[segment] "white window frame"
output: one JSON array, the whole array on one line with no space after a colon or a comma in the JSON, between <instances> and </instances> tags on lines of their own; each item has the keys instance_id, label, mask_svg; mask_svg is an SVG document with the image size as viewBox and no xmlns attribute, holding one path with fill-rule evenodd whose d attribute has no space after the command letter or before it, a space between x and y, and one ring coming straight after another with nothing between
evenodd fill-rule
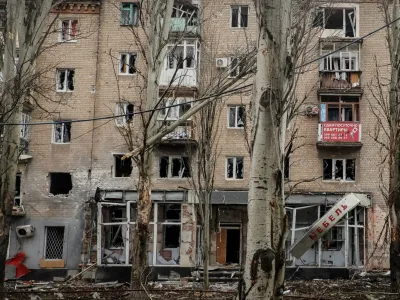
<instances>
[{"instance_id":1,"label":"white window frame","mask_svg":"<svg viewBox=\"0 0 400 300\"><path fill-rule=\"evenodd\" d=\"M21 125L20 138L25 141L28 141L29 135L29 126L27 125ZM26 124L30 123L31 117L29 113L27 112L22 112L21 115L21 123Z\"/></svg>"},{"instance_id":2,"label":"white window frame","mask_svg":"<svg viewBox=\"0 0 400 300\"><path fill-rule=\"evenodd\" d=\"M192 40L188 39L190 40L182 40L179 44L173 45L169 45L167 48L167 53L165 57L165 61L164 65L166 70L177 70L178 68L178 64L177 66L178 61L174 58L174 65L171 69L169 63L170 59L170 55L171 51L176 49L178 47L183 47L183 68L178 70L193 70L197 68L198 58L198 44L196 40ZM187 61L186 59L189 47L193 47L193 61L194 59L193 67L187 67Z\"/></svg>"},{"instance_id":3,"label":"white window frame","mask_svg":"<svg viewBox=\"0 0 400 300\"><path fill-rule=\"evenodd\" d=\"M245 175L244 171L244 156L228 156L230 157L226 157L225 164L225 179L228 180L244 180ZM243 162L243 172L242 177L244 178L237 178L237 158L242 158ZM228 177L228 161L229 159L233 159L233 177L231 178Z\"/></svg>"},{"instance_id":4,"label":"white window frame","mask_svg":"<svg viewBox=\"0 0 400 300\"><path fill-rule=\"evenodd\" d=\"M328 158L324 158L322 161L323 166L322 167L323 175L322 177L323 181L330 182L355 182L356 180L356 171L355 158L346 158L348 159L338 158L332 159ZM348 160L354 160L354 180L347 180L345 174L346 176L346 172L347 162ZM332 160L332 168L331 172L332 176L332 179L324 179L324 160ZM335 177L335 169L336 161L342 161L342 178L341 180L337 180Z\"/></svg>"},{"instance_id":5,"label":"white window frame","mask_svg":"<svg viewBox=\"0 0 400 300\"><path fill-rule=\"evenodd\" d=\"M183 175L183 168L180 176L172 176L172 160L175 159L181 159L183 162L183 158L185 157L189 160L188 161L190 165L190 159L188 156L164 155L160 155L159 158L158 162L159 162L158 166L159 169L160 168L160 165L162 157L168 157L168 164L167 177L160 177L160 169L159 170L158 174L158 178L161 179L183 179L185 180L192 177L191 170L189 170L190 172L190 176L188 177L182 177Z\"/></svg>"},{"instance_id":6,"label":"white window frame","mask_svg":"<svg viewBox=\"0 0 400 300\"><path fill-rule=\"evenodd\" d=\"M240 107L242 107L244 111L243 113L243 117L245 117L245 109L246 109L245 105L228 105L228 115L227 120L228 122L227 127L231 129L244 129L245 120L241 120L243 121L243 125L242 127L238 126L238 112ZM230 115L231 109L235 109L235 121L234 119L235 126L231 127L230 125L230 121L231 113Z\"/></svg>"},{"instance_id":7,"label":"white window frame","mask_svg":"<svg viewBox=\"0 0 400 300\"><path fill-rule=\"evenodd\" d=\"M163 110L159 110L157 118L159 120L172 121L180 119L181 115L181 105L187 102L193 101L193 97L178 97L176 98L172 98L162 99L165 104L161 103L161 107L165 107L165 109ZM168 107L172 105L176 105L179 104L178 106L170 107ZM188 104L192 107L193 102L189 103ZM189 121L192 118L188 118Z\"/></svg>"},{"instance_id":8,"label":"white window frame","mask_svg":"<svg viewBox=\"0 0 400 300\"><path fill-rule=\"evenodd\" d=\"M60 29L59 42L77 42L77 36L78 26L79 22L78 19L61 19L60 22ZM63 39L63 25L67 20L68 22L68 26L66 34L65 34L67 38ZM72 36L72 26L73 22L76 22L75 34L76 35Z\"/></svg>"},{"instance_id":9,"label":"white window frame","mask_svg":"<svg viewBox=\"0 0 400 300\"><path fill-rule=\"evenodd\" d=\"M116 106L115 111L115 115L121 117L116 117L115 120L115 122L116 126L120 127L132 122L133 120L133 114L132 116L132 120L131 121L128 117L128 110L127 110L129 105L133 105L133 104L128 102L125 102L121 103L117 103ZM135 112L133 111L132 111L132 114ZM122 115L126 115L125 116L121 116Z\"/></svg>"},{"instance_id":10,"label":"white window frame","mask_svg":"<svg viewBox=\"0 0 400 300\"><path fill-rule=\"evenodd\" d=\"M59 92L72 92L75 90L75 69L63 68L61 68L56 70L56 91ZM74 89L70 90L68 87L68 76L71 71L74 71L73 82ZM59 76L61 72L65 72L65 77L63 85L64 85L63 89L59 89Z\"/></svg>"},{"instance_id":11,"label":"white window frame","mask_svg":"<svg viewBox=\"0 0 400 300\"><path fill-rule=\"evenodd\" d=\"M70 144L72 139L71 130L72 132L72 123L69 121L62 121L64 122L59 122L55 124L52 125L52 143L57 144ZM66 142L64 142L64 131L65 123L69 123L71 124L70 129L70 133L69 131L70 137L70 141ZM56 141L55 132L56 134L56 126L61 124L61 140L60 142Z\"/></svg>"},{"instance_id":12,"label":"white window frame","mask_svg":"<svg viewBox=\"0 0 400 300\"><path fill-rule=\"evenodd\" d=\"M233 5L231 6L230 7L230 28L248 28L249 23L250 7L247 5ZM243 7L247 7L248 11L248 15L247 25L246 27L242 27L241 24L241 15L242 17L241 11ZM232 12L233 8L238 8L238 25L237 27L233 27L232 24Z\"/></svg>"},{"instance_id":13,"label":"white window frame","mask_svg":"<svg viewBox=\"0 0 400 300\"><path fill-rule=\"evenodd\" d=\"M320 72L356 72L360 71L361 54L361 50L355 51L357 50L350 50L349 46L345 48L326 57L320 61ZM321 46L320 56L324 56L336 50L337 45L333 42L333 50L323 50ZM333 64L333 57L339 57L339 70L335 70ZM350 59L350 69L345 69L345 58ZM328 68L325 68L325 64L328 64ZM355 63L351 63L353 58Z\"/></svg>"},{"instance_id":14,"label":"white window frame","mask_svg":"<svg viewBox=\"0 0 400 300\"><path fill-rule=\"evenodd\" d=\"M355 27L354 37L343 37L346 38L355 38L359 37L359 29L360 25L359 18L359 8L358 4L340 3L338 3L333 6L325 7L324 6L320 7L319 6L319 10L322 10L323 18L322 23L323 21L322 26L323 30L335 30L340 31L340 29L327 29L325 28L326 20L326 10L329 9L341 9L343 12L343 26L341 30L345 33L346 27L346 19L345 10L348 9L354 9ZM328 36L321 36L324 37L330 37Z\"/></svg>"},{"instance_id":15,"label":"white window frame","mask_svg":"<svg viewBox=\"0 0 400 300\"><path fill-rule=\"evenodd\" d=\"M122 52L119 54L118 67L118 74L121 75L133 76L137 74L137 67L136 69L137 61L137 53L131 52ZM135 57L135 62L133 68L134 68L134 72L133 73L129 73L129 65L130 57L133 56ZM126 72L121 72L121 68L123 64L125 64L127 69ZM125 62L122 62L122 55L125 55Z\"/></svg>"}]
</instances>

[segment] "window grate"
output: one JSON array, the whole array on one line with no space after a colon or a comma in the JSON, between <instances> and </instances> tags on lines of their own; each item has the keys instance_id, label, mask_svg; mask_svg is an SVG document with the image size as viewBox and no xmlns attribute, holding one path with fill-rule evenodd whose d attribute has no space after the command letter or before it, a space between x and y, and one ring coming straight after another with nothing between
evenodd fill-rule
<instances>
[{"instance_id":1,"label":"window grate","mask_svg":"<svg viewBox=\"0 0 400 300\"><path fill-rule=\"evenodd\" d=\"M46 240L45 259L62 259L63 257L64 236L64 232L65 228L63 227L46 227Z\"/></svg>"}]
</instances>

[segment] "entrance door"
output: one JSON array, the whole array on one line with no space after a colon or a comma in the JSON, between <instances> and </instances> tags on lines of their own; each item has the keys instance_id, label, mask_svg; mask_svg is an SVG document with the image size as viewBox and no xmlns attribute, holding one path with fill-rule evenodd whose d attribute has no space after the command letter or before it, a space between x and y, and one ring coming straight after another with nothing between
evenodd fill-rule
<instances>
[{"instance_id":1,"label":"entrance door","mask_svg":"<svg viewBox=\"0 0 400 300\"><path fill-rule=\"evenodd\" d=\"M220 264L230 264L235 263L240 264L240 244L241 246L240 228L221 227L220 233L217 233L217 239L216 243L217 249L216 261Z\"/></svg>"}]
</instances>

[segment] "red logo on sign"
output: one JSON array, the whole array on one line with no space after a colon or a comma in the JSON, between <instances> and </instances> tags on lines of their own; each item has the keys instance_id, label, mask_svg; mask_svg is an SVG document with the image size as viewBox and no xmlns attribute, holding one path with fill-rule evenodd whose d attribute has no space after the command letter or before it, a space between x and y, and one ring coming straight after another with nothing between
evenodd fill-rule
<instances>
[{"instance_id":1,"label":"red logo on sign","mask_svg":"<svg viewBox=\"0 0 400 300\"><path fill-rule=\"evenodd\" d=\"M322 142L360 142L360 124L357 122L326 122L322 124Z\"/></svg>"}]
</instances>

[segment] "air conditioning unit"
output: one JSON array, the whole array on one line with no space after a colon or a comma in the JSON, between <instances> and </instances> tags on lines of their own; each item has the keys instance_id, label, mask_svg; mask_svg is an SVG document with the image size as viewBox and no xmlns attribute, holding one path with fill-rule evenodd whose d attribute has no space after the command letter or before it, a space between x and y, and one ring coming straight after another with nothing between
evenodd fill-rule
<instances>
[{"instance_id":1,"label":"air conditioning unit","mask_svg":"<svg viewBox=\"0 0 400 300\"><path fill-rule=\"evenodd\" d=\"M17 236L21 238L30 237L34 235L35 228L31 225L23 225L21 226L17 226L16 229Z\"/></svg>"},{"instance_id":2,"label":"air conditioning unit","mask_svg":"<svg viewBox=\"0 0 400 300\"><path fill-rule=\"evenodd\" d=\"M216 58L216 67L219 68L224 68L228 67L228 58Z\"/></svg>"},{"instance_id":3,"label":"air conditioning unit","mask_svg":"<svg viewBox=\"0 0 400 300\"><path fill-rule=\"evenodd\" d=\"M306 107L305 112L308 115L318 115L319 113L319 107L315 105L311 105Z\"/></svg>"}]
</instances>

